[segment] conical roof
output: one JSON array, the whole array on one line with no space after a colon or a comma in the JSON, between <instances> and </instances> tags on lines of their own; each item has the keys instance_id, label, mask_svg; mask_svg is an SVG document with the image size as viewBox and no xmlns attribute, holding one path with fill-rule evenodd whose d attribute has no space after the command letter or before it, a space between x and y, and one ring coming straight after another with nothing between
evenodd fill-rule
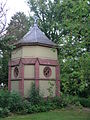
<instances>
[{"instance_id":1,"label":"conical roof","mask_svg":"<svg viewBox=\"0 0 90 120\"><path fill-rule=\"evenodd\" d=\"M44 33L44 32L41 31L36 23L35 22L33 26L29 31L20 41L16 43L16 47L18 47L28 45L38 45L51 47L55 47L57 45L55 43L50 40L49 39Z\"/></svg>"}]
</instances>

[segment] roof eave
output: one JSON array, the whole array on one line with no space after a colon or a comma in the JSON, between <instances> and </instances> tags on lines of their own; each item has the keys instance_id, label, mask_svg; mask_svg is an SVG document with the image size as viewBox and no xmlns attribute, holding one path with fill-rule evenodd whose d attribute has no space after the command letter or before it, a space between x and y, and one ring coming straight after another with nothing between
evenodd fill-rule
<instances>
[{"instance_id":1,"label":"roof eave","mask_svg":"<svg viewBox=\"0 0 90 120\"><path fill-rule=\"evenodd\" d=\"M41 46L53 48L57 48L59 47L55 44L50 45L52 44L45 44L36 42L34 43L21 43L15 44L16 48L18 48L22 46Z\"/></svg>"}]
</instances>

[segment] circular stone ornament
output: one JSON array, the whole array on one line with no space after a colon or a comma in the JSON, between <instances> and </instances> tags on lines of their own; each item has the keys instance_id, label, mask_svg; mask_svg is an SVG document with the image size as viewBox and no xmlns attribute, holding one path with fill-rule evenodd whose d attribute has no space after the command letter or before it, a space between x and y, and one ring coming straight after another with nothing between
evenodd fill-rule
<instances>
[{"instance_id":1,"label":"circular stone ornament","mask_svg":"<svg viewBox=\"0 0 90 120\"><path fill-rule=\"evenodd\" d=\"M15 67L14 70L14 76L15 78L18 77L19 73L19 71L18 67Z\"/></svg>"},{"instance_id":2,"label":"circular stone ornament","mask_svg":"<svg viewBox=\"0 0 90 120\"><path fill-rule=\"evenodd\" d=\"M43 69L43 73L45 77L50 77L52 73L51 68L50 67L46 67Z\"/></svg>"}]
</instances>

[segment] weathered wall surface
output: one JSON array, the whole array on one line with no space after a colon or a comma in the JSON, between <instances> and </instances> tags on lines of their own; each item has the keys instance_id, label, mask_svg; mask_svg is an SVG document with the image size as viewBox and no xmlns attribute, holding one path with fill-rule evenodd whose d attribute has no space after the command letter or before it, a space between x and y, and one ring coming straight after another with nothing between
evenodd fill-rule
<instances>
[{"instance_id":1,"label":"weathered wall surface","mask_svg":"<svg viewBox=\"0 0 90 120\"><path fill-rule=\"evenodd\" d=\"M14 59L18 59L22 57L22 47L20 48L18 48L12 51L11 57L12 61Z\"/></svg>"},{"instance_id":2,"label":"weathered wall surface","mask_svg":"<svg viewBox=\"0 0 90 120\"><path fill-rule=\"evenodd\" d=\"M55 96L55 90L56 90L56 87L55 86L56 86L56 82L55 81L49 81L49 80L47 81L46 80L41 80L39 81L39 88L40 88L40 92L41 92L41 94L43 94L44 95L44 97L46 97L49 96L51 94L49 93L48 88L50 88L51 85L50 85L50 83L52 84L55 85L52 87L52 91L53 93L52 94L53 96ZM49 82L51 82L49 83Z\"/></svg>"},{"instance_id":3,"label":"weathered wall surface","mask_svg":"<svg viewBox=\"0 0 90 120\"><path fill-rule=\"evenodd\" d=\"M11 57L12 61L13 59L16 60L14 59L25 58L38 58L36 57L40 58L45 59L50 59L57 60L57 49L50 48L46 47L38 46L23 46L25 47L18 48L12 51Z\"/></svg>"},{"instance_id":4,"label":"weathered wall surface","mask_svg":"<svg viewBox=\"0 0 90 120\"><path fill-rule=\"evenodd\" d=\"M20 92L19 89L19 80L17 81L11 81L11 91Z\"/></svg>"},{"instance_id":5,"label":"weathered wall surface","mask_svg":"<svg viewBox=\"0 0 90 120\"><path fill-rule=\"evenodd\" d=\"M34 65L24 65L24 78L34 78L34 73L35 75L34 70Z\"/></svg>"},{"instance_id":6,"label":"weathered wall surface","mask_svg":"<svg viewBox=\"0 0 90 120\"><path fill-rule=\"evenodd\" d=\"M33 82L35 81L33 80L25 80L24 83L24 97L28 97L30 90L31 87Z\"/></svg>"},{"instance_id":7,"label":"weathered wall surface","mask_svg":"<svg viewBox=\"0 0 90 120\"><path fill-rule=\"evenodd\" d=\"M16 67L12 67L11 70L11 79L12 79L16 78L14 76L14 68Z\"/></svg>"},{"instance_id":8,"label":"weathered wall surface","mask_svg":"<svg viewBox=\"0 0 90 120\"><path fill-rule=\"evenodd\" d=\"M37 46L24 46L20 48L18 48L12 52L11 58L12 60L16 60L20 58L39 58L44 59L57 60L57 49L47 48L49 47ZM53 66L49 66L51 69L51 76L47 78L46 76L45 78L43 71L46 66L42 65L40 65L39 68L39 85L41 93L45 94L44 95L44 97L50 96L49 95L48 88L50 87L49 80L51 84L54 84L52 91L53 91L53 96L55 96L56 84L56 74L55 67ZM28 96L32 82L34 82L36 81L32 78L35 78L35 65L24 65L24 96L27 97L28 97ZM15 78L14 73L14 68L16 67L12 67L11 70L11 80L13 80L14 78L14 81L11 81L11 90L13 90L17 92L19 92L19 80L18 80L21 75L20 75L21 73ZM18 66L19 69L21 67ZM20 73L20 69L19 70Z\"/></svg>"},{"instance_id":9,"label":"weathered wall surface","mask_svg":"<svg viewBox=\"0 0 90 120\"><path fill-rule=\"evenodd\" d=\"M39 46L24 46L23 48L22 57L25 58L37 58L35 57L46 59L50 59L57 60L57 51L55 48L54 50L51 48Z\"/></svg>"}]
</instances>

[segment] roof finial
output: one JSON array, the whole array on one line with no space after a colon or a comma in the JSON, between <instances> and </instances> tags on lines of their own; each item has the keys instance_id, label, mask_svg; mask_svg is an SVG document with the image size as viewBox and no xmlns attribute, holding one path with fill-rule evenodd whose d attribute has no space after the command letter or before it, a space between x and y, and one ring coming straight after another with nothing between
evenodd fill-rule
<instances>
[{"instance_id":1,"label":"roof finial","mask_svg":"<svg viewBox=\"0 0 90 120\"><path fill-rule=\"evenodd\" d=\"M39 17L35 16L33 17L34 21L34 25L37 25L38 23L37 24L38 18Z\"/></svg>"}]
</instances>

